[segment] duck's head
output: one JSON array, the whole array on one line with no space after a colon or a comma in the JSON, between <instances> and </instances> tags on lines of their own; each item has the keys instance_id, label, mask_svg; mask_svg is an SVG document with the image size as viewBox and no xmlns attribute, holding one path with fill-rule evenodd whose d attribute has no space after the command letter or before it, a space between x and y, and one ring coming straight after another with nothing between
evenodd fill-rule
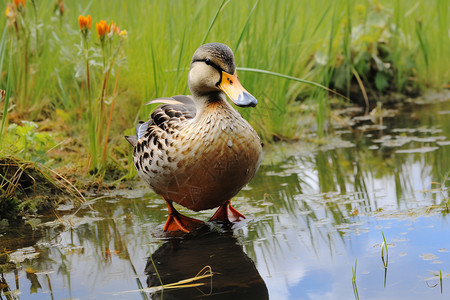
<instances>
[{"instance_id":1,"label":"duck's head","mask_svg":"<svg viewBox=\"0 0 450 300\"><path fill-rule=\"evenodd\" d=\"M218 96L224 98L224 93L238 106L243 107L256 106L257 102L256 98L246 91L240 83L237 76L233 52L228 46L218 43L209 43L201 46L196 50L193 56L188 77L189 88L193 96L202 97L206 97L212 100L217 99Z\"/></svg>"}]
</instances>

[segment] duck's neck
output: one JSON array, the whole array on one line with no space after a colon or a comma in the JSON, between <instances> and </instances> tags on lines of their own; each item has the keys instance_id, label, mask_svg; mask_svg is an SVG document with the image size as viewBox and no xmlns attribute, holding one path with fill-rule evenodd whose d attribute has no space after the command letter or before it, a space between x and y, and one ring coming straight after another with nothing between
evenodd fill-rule
<instances>
[{"instance_id":1,"label":"duck's neck","mask_svg":"<svg viewBox=\"0 0 450 300\"><path fill-rule=\"evenodd\" d=\"M204 118L208 115L213 112L217 114L221 112L234 111L232 107L226 100L226 95L222 92L218 92L216 93L209 93L206 95L193 95L195 98L195 102L197 111L195 119L198 121Z\"/></svg>"}]
</instances>

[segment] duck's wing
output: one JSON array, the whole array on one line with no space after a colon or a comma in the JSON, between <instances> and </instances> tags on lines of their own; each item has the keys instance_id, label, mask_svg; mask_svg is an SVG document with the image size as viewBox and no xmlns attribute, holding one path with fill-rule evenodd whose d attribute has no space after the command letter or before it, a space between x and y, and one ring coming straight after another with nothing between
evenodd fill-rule
<instances>
[{"instance_id":1,"label":"duck's wing","mask_svg":"<svg viewBox=\"0 0 450 300\"><path fill-rule=\"evenodd\" d=\"M146 122L139 122L136 126L136 136L124 136L131 145L136 146L138 142L141 138L153 136L157 132L161 133L161 130L171 135L179 125L187 120L195 118L196 112L196 108L193 100L190 96L179 95L168 98L158 98L146 103L151 104L161 103L151 114L149 120Z\"/></svg>"},{"instance_id":2,"label":"duck's wing","mask_svg":"<svg viewBox=\"0 0 450 300\"><path fill-rule=\"evenodd\" d=\"M196 113L196 108L194 102L190 96L179 95L168 98L162 98L154 99L146 104L150 104L161 103L162 105L158 106L152 113L148 122L153 122L148 126L152 125L156 125L162 129L167 131L167 126L177 126L179 122L181 122L187 119L191 119L195 117Z\"/></svg>"}]
</instances>

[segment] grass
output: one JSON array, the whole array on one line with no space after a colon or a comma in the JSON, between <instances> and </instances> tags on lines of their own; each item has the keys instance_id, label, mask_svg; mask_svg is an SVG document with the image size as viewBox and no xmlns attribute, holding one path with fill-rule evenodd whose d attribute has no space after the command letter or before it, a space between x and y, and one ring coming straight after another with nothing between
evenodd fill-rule
<instances>
[{"instance_id":1,"label":"grass","mask_svg":"<svg viewBox=\"0 0 450 300\"><path fill-rule=\"evenodd\" d=\"M432 272L426 276L426 280L425 278L428 287L430 288L434 288L439 285L440 287L440 291L442 295L443 291L443 277L442 270L439 270L439 273L435 272ZM439 283L433 284L435 285L430 285L428 282L428 281L434 279L432 278L437 278L439 279ZM431 273L432 277L430 278L429 279Z\"/></svg>"},{"instance_id":2,"label":"grass","mask_svg":"<svg viewBox=\"0 0 450 300\"><path fill-rule=\"evenodd\" d=\"M388 249L386 240L383 232L382 231L383 242L381 246L381 257L384 268L384 287L386 287L387 277L387 272L389 257Z\"/></svg>"},{"instance_id":3,"label":"grass","mask_svg":"<svg viewBox=\"0 0 450 300\"><path fill-rule=\"evenodd\" d=\"M382 231L383 242L381 246L381 257L383 265L385 269L388 267L388 261L389 257L387 245L385 237L383 232Z\"/></svg>"},{"instance_id":4,"label":"grass","mask_svg":"<svg viewBox=\"0 0 450 300\"><path fill-rule=\"evenodd\" d=\"M359 295L356 282L356 275L357 263L357 259L355 259L355 265L356 266L352 267L352 283L354 295L356 300L359 300Z\"/></svg>"},{"instance_id":5,"label":"grass","mask_svg":"<svg viewBox=\"0 0 450 300\"><path fill-rule=\"evenodd\" d=\"M13 25L7 26L7 17L2 13L0 48L1 89L7 92L1 104L2 118L0 131L4 137L8 123L24 119L37 121L49 118L57 122L61 116L54 112L63 111L72 133L83 147L83 164L89 164L92 173L111 168L122 168L130 161L123 156L130 152L122 137L140 119L145 119L152 108L142 104L157 97L188 93L187 74L191 57L196 48L203 43L219 41L233 47L241 81L246 89L260 101L256 109L239 109L266 142L274 140L299 138L304 130L317 129L319 138L327 134L331 108L328 93L317 85L331 87L349 97L353 85L363 91L380 89L383 93L391 88L385 84L391 79L396 90L403 91L412 84L432 88L441 88L449 84L450 62L446 54L450 48L448 33L448 6L445 1L435 0L431 4L413 1L347 1L333 2L322 0L311 2L302 2L291 0L221 1L182 1L172 5L173 1L143 1L136 3L103 0L66 2L64 12L54 6L53 0L26 2L25 8L17 16L18 31ZM128 39L124 45L119 78L119 66L105 64L104 48L92 28L87 57L74 46L82 39L77 23L78 15L92 15L93 24L102 20L112 20L128 32ZM376 94L368 92L363 105L377 101ZM304 124L301 119L316 119L316 124ZM90 83L87 83L86 65L89 65ZM313 82L316 86L304 83Z\"/></svg>"},{"instance_id":6,"label":"grass","mask_svg":"<svg viewBox=\"0 0 450 300\"><path fill-rule=\"evenodd\" d=\"M200 287L205 286L205 283L197 282L203 279L210 279L209 285L210 289L209 293L204 293L199 289L203 296L211 295L212 291L212 278L214 274L210 266L208 265L204 267L194 276L190 278L184 279L174 283L163 284L161 278L155 265L152 257L150 256L151 260L157 276L161 284L160 286L151 286L147 288L142 288L138 290L125 291L120 293L141 292L148 292L152 294L160 291L159 297L163 300L163 294L165 290L186 288L196 288Z\"/></svg>"},{"instance_id":7,"label":"grass","mask_svg":"<svg viewBox=\"0 0 450 300\"><path fill-rule=\"evenodd\" d=\"M44 209L54 208L58 204L67 200L71 201L74 205L79 206L83 204L87 204L86 200L79 190L69 181L59 174L40 163L18 159L13 157L0 158L0 216L15 219L20 213L25 214Z\"/></svg>"}]
</instances>

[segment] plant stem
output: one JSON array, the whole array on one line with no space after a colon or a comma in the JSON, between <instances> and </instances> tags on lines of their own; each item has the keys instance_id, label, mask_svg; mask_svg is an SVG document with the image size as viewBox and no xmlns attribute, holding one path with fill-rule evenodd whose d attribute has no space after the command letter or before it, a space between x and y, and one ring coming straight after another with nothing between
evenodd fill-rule
<instances>
[{"instance_id":1,"label":"plant stem","mask_svg":"<svg viewBox=\"0 0 450 300\"><path fill-rule=\"evenodd\" d=\"M109 132L111 123L114 106L115 100L117 93L118 83L120 72L120 67L118 67L116 78L114 91L112 100L111 105L109 117L106 130L104 146L103 152L103 156L102 163L104 164L106 160L107 145L108 145Z\"/></svg>"},{"instance_id":2,"label":"plant stem","mask_svg":"<svg viewBox=\"0 0 450 300\"><path fill-rule=\"evenodd\" d=\"M95 136L95 121L93 118L93 107L91 91L90 76L89 62L88 49L88 44L87 39L88 38L84 37L85 52L86 72L86 82L88 98L88 117L89 135L89 139L91 160L89 160L89 164L95 168L97 167L97 156L96 158L97 148Z\"/></svg>"},{"instance_id":3,"label":"plant stem","mask_svg":"<svg viewBox=\"0 0 450 300\"><path fill-rule=\"evenodd\" d=\"M100 103L100 110L98 116L97 114L97 119L99 123L98 126L97 131L97 140L100 145L103 138L103 133L105 118L105 114L104 109L105 111L104 104L104 100L106 96L106 92L107 82L109 78L109 69L107 70L105 74L103 81L103 83L99 101ZM104 161L105 158L102 159L102 164L103 164L105 160Z\"/></svg>"}]
</instances>

